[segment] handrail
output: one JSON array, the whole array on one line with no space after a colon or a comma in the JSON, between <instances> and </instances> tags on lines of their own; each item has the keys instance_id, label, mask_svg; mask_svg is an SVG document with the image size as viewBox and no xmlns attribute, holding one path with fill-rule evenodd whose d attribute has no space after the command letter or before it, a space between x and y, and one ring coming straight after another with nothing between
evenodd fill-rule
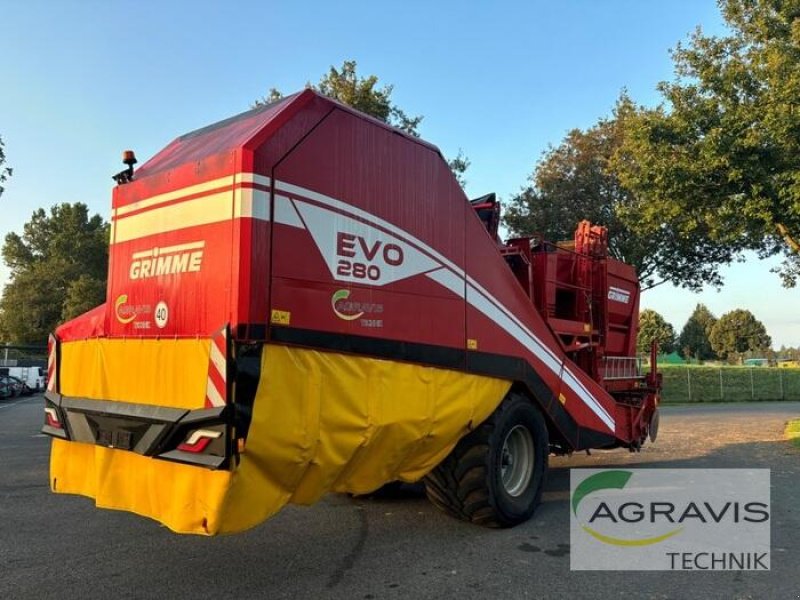
<instances>
[{"instance_id":1,"label":"handrail","mask_svg":"<svg viewBox=\"0 0 800 600\"><path fill-rule=\"evenodd\" d=\"M607 357L603 358L601 367L604 380L644 379L644 375L642 371L642 359L639 357Z\"/></svg>"}]
</instances>

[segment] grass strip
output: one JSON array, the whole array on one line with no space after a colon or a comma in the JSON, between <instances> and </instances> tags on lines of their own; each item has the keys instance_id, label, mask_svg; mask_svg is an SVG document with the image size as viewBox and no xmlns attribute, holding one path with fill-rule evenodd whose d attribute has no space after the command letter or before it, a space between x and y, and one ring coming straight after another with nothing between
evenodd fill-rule
<instances>
[{"instance_id":1,"label":"grass strip","mask_svg":"<svg viewBox=\"0 0 800 600\"><path fill-rule=\"evenodd\" d=\"M788 422L785 432L786 437L797 447L800 448L800 419L796 419Z\"/></svg>"}]
</instances>

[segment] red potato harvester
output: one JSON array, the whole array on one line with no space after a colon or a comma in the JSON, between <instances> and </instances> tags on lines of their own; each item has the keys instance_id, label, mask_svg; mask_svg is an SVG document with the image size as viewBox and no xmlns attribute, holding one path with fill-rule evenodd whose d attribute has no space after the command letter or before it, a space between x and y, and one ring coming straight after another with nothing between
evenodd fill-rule
<instances>
[{"instance_id":1,"label":"red potato harvester","mask_svg":"<svg viewBox=\"0 0 800 600\"><path fill-rule=\"evenodd\" d=\"M606 229L581 221L573 241L554 244L533 236L499 241L500 205L492 194L469 203L436 147L309 90L179 137L134 172L135 155L126 151L113 196L107 302L58 328L50 341L44 432L53 437L49 482L54 492L88 495L101 507L131 511L158 520L176 532L210 534L241 531L264 521L287 503L312 504L328 491L367 493L391 481L424 481L430 500L453 516L491 526L512 526L531 517L540 499L549 455L598 448L638 448L657 431L660 378L653 365L645 375L635 355L640 287L634 268L608 257Z\"/></svg>"}]
</instances>

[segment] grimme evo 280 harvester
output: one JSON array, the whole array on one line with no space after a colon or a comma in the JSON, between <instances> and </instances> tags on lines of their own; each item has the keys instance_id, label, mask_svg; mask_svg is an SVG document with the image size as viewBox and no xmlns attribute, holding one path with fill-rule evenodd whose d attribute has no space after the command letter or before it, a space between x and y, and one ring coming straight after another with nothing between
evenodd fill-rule
<instances>
[{"instance_id":1,"label":"grimme evo 280 harvester","mask_svg":"<svg viewBox=\"0 0 800 600\"><path fill-rule=\"evenodd\" d=\"M553 245L534 237L498 240L499 205L491 195L469 203L436 147L308 90L179 137L133 173L134 155L126 153L127 170L114 177L107 302L58 328L50 342L44 432L53 437L49 480L53 491L91 496L99 507L127 510L159 520L174 531L205 534L240 531L260 523L288 503L312 504L328 491L367 493L388 482L424 480L432 502L455 516L491 526L511 526L529 518L539 502L549 455L594 448L638 447L656 431L660 379L653 369L644 376L635 357L639 286L634 268L607 257L606 230L582 222L572 243Z\"/></svg>"}]
</instances>

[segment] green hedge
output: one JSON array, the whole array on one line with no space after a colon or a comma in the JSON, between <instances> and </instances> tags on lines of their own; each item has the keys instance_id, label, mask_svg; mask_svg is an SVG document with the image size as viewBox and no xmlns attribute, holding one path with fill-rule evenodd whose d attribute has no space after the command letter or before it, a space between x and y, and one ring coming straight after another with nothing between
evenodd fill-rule
<instances>
[{"instance_id":1,"label":"green hedge","mask_svg":"<svg viewBox=\"0 0 800 600\"><path fill-rule=\"evenodd\" d=\"M659 369L663 375L663 387L662 400L666 402L699 402L785 400L800 400L800 369L755 367L709 367L660 365Z\"/></svg>"}]
</instances>

